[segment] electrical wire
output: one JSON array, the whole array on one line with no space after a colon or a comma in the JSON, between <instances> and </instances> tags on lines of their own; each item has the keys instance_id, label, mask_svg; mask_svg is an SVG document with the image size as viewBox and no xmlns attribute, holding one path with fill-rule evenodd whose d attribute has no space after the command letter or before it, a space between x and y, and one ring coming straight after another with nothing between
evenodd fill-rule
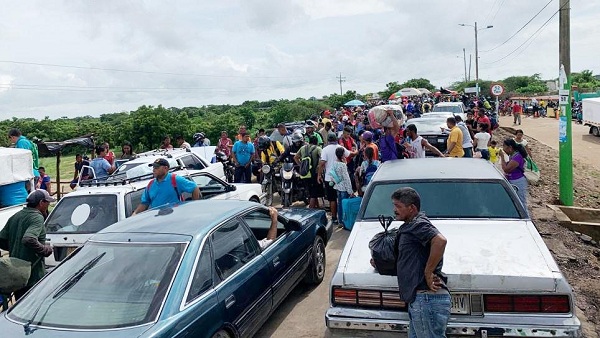
<instances>
[{"instance_id":1,"label":"electrical wire","mask_svg":"<svg viewBox=\"0 0 600 338\"><path fill-rule=\"evenodd\" d=\"M490 62L481 62L484 64L494 64L501 61L505 59L519 50L519 49L533 38L537 36L537 34L543 30L548 24L569 2L567 2L562 6L547 20L528 38L520 45L512 51L503 57L497 60ZM521 53L524 51L522 49ZM519 53L517 56L520 55Z\"/></svg>"},{"instance_id":2,"label":"electrical wire","mask_svg":"<svg viewBox=\"0 0 600 338\"><path fill-rule=\"evenodd\" d=\"M507 39L499 45L491 49L487 50L480 51L480 53L483 53L490 52L504 45L517 35L520 32L530 23L548 6L555 0L551 0L539 11L517 31Z\"/></svg>"},{"instance_id":3,"label":"electrical wire","mask_svg":"<svg viewBox=\"0 0 600 338\"><path fill-rule=\"evenodd\" d=\"M493 23L496 17L503 5L505 1L506 0L502 0L496 11L496 12L492 18L491 22L490 20L490 26Z\"/></svg>"}]
</instances>

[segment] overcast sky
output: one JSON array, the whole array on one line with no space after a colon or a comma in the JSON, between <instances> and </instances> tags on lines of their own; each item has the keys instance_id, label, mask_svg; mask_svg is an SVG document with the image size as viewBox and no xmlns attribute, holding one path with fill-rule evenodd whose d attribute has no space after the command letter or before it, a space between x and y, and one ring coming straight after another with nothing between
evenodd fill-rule
<instances>
[{"instance_id":1,"label":"overcast sky","mask_svg":"<svg viewBox=\"0 0 600 338\"><path fill-rule=\"evenodd\" d=\"M559 9L559 0L554 0L528 25L505 44L501 45L547 4L548 0L458 0L454 1L333 0L108 1L0 1L0 119L15 117L51 117L91 115L134 110L144 104L182 107L224 103L239 104L246 100L292 99L298 97L318 97L340 91L336 76L342 73L344 91L351 89L363 93L382 91L386 83L424 77L439 87L464 79L463 48L474 57L470 78L475 79L474 32L473 27L460 27L460 23L473 25L477 20L479 28L494 25L479 32L480 78L495 80L514 75L541 73L543 78L558 78L558 15L542 26ZM590 69L599 73L600 1L573 0L571 13L572 71Z\"/></svg>"}]
</instances>

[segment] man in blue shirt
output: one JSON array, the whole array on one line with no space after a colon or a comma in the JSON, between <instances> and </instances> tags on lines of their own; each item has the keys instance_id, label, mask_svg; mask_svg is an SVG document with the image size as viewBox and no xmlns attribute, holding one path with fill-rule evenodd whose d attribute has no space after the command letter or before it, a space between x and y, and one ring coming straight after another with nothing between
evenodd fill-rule
<instances>
[{"instance_id":1,"label":"man in blue shirt","mask_svg":"<svg viewBox=\"0 0 600 338\"><path fill-rule=\"evenodd\" d=\"M240 141L236 141L232 149L232 160L235 165L234 182L237 183L251 183L251 162L252 156L255 152L254 146L250 140L250 136L245 133L240 133L242 138Z\"/></svg>"},{"instance_id":2,"label":"man in blue shirt","mask_svg":"<svg viewBox=\"0 0 600 338\"><path fill-rule=\"evenodd\" d=\"M15 144L15 148L26 149L32 151L33 165L33 173L36 187L39 187L39 181L40 175L38 170L39 168L39 158L37 145L29 140L24 136L22 134L20 130L16 128L12 128L7 135L11 142Z\"/></svg>"},{"instance_id":3,"label":"man in blue shirt","mask_svg":"<svg viewBox=\"0 0 600 338\"><path fill-rule=\"evenodd\" d=\"M148 165L153 167L153 172L154 178L145 190L141 197L141 202L135 210L132 215L142 212L150 208L154 208L162 205L180 202L181 192L192 193L192 199L197 200L201 198L200 191L196 183L181 176L178 176L173 173L169 173L169 163L165 158L160 158Z\"/></svg>"}]
</instances>

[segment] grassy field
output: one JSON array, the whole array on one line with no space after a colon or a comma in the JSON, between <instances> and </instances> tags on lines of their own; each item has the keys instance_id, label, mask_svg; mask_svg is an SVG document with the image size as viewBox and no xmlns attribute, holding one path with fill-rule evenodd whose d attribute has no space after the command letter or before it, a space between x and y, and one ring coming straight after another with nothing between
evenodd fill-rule
<instances>
[{"instance_id":1,"label":"grassy field","mask_svg":"<svg viewBox=\"0 0 600 338\"><path fill-rule=\"evenodd\" d=\"M60 166L60 179L61 183L69 183L73 179L74 171L74 165L75 160L74 156L67 156L61 157ZM53 190L55 190L56 178L56 157L47 157L39 159L40 165L46 169L46 172L51 178L53 186ZM70 189L67 190L70 191Z\"/></svg>"}]
</instances>

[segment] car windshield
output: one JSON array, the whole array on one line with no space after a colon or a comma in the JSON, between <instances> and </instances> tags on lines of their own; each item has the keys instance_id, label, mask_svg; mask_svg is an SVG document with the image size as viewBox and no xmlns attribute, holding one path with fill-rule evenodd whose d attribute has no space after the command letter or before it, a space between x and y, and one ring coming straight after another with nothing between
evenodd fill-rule
<instances>
[{"instance_id":1,"label":"car windshield","mask_svg":"<svg viewBox=\"0 0 600 338\"><path fill-rule=\"evenodd\" d=\"M117 195L113 194L95 194L93 195L84 195L68 197L61 199L52 212L46 222L47 233L95 233L117 222Z\"/></svg>"},{"instance_id":2,"label":"car windshield","mask_svg":"<svg viewBox=\"0 0 600 338\"><path fill-rule=\"evenodd\" d=\"M140 325L154 321L159 312L185 248L185 243L149 244L87 242L82 249L59 266L14 307L9 312L7 316L13 320L51 327L77 329L107 329Z\"/></svg>"},{"instance_id":3,"label":"car windshield","mask_svg":"<svg viewBox=\"0 0 600 338\"><path fill-rule=\"evenodd\" d=\"M425 118L411 119L407 121L407 125L414 124L417 128L417 134L441 134L442 132L441 127L447 128L446 119L444 118L435 118Z\"/></svg>"},{"instance_id":4,"label":"car windshield","mask_svg":"<svg viewBox=\"0 0 600 338\"><path fill-rule=\"evenodd\" d=\"M460 106L456 105L442 106L436 106L438 105L434 106L432 112L451 112L455 114L463 113L463 111Z\"/></svg>"},{"instance_id":5,"label":"car windshield","mask_svg":"<svg viewBox=\"0 0 600 338\"><path fill-rule=\"evenodd\" d=\"M393 207L390 195L397 189L403 187L410 187L416 190L421 196L421 211L424 211L429 218L521 218L514 200L508 190L510 188L499 181L432 181L430 182L373 182L375 185L368 199L363 218L376 218L380 215L393 215Z\"/></svg>"}]
</instances>

